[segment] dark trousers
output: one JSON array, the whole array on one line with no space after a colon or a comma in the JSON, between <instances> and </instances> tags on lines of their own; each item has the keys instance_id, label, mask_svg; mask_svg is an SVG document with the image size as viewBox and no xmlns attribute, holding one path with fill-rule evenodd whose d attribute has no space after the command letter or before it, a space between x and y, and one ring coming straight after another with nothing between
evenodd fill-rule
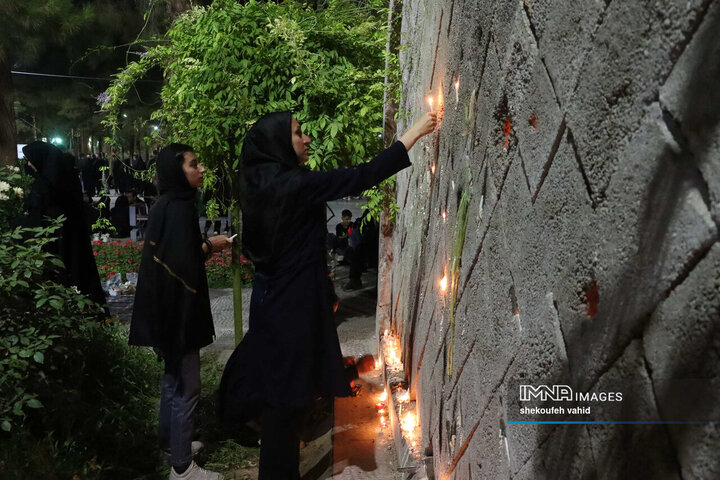
<instances>
[{"instance_id":1,"label":"dark trousers","mask_svg":"<svg viewBox=\"0 0 720 480\"><path fill-rule=\"evenodd\" d=\"M266 406L263 410L259 470L258 480L299 480L299 449L301 428L305 413L305 409L291 408L277 408Z\"/></svg>"},{"instance_id":2,"label":"dark trousers","mask_svg":"<svg viewBox=\"0 0 720 480\"><path fill-rule=\"evenodd\" d=\"M159 417L159 438L160 448L171 452L171 466L176 467L183 467L191 463L192 459L191 447L194 425L192 414L198 402L201 388L199 351L195 350L183 356L178 372L165 372L162 381L162 392Z\"/></svg>"}]
</instances>

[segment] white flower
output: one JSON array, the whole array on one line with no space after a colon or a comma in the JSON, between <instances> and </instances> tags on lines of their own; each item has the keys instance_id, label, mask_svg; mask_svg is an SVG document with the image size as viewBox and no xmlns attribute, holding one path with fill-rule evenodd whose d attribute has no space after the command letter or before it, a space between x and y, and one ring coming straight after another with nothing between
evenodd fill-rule
<instances>
[{"instance_id":1,"label":"white flower","mask_svg":"<svg viewBox=\"0 0 720 480\"><path fill-rule=\"evenodd\" d=\"M74 293L79 294L80 294L80 292L77 286L76 285L72 285L71 288Z\"/></svg>"},{"instance_id":2,"label":"white flower","mask_svg":"<svg viewBox=\"0 0 720 480\"><path fill-rule=\"evenodd\" d=\"M11 171L15 173L19 173L20 171L20 169L16 166L11 166Z\"/></svg>"},{"instance_id":3,"label":"white flower","mask_svg":"<svg viewBox=\"0 0 720 480\"><path fill-rule=\"evenodd\" d=\"M19 197L22 197L24 193L22 188L18 187L14 187L13 190L15 194Z\"/></svg>"},{"instance_id":4,"label":"white flower","mask_svg":"<svg viewBox=\"0 0 720 480\"><path fill-rule=\"evenodd\" d=\"M6 194L2 193L0 193L0 201L10 200L9 199L9 198Z\"/></svg>"},{"instance_id":5,"label":"white flower","mask_svg":"<svg viewBox=\"0 0 720 480\"><path fill-rule=\"evenodd\" d=\"M9 190L10 188L10 184L4 181L0 181L0 192L4 192Z\"/></svg>"}]
</instances>

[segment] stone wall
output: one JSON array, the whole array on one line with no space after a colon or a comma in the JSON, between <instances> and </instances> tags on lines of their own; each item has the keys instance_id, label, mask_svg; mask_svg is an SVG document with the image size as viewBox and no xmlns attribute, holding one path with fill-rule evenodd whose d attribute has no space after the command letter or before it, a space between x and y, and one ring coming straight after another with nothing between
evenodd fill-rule
<instances>
[{"instance_id":1,"label":"stone wall","mask_svg":"<svg viewBox=\"0 0 720 480\"><path fill-rule=\"evenodd\" d=\"M411 151L412 167L398 175L397 199L401 209L393 237L392 328L401 338L409 386L419 405L423 446L431 447L437 479L720 478L720 428L716 425L517 425L518 384L564 384L578 391L625 390L624 401L598 406L589 420L673 420L693 413L695 420L720 420L720 395L711 398L688 395L678 408L679 379L704 378L702 389L720 384L720 102L720 0L404 0L402 35L403 103L399 131L426 109L429 94L443 114L441 127ZM443 275L449 280L446 292L439 285Z\"/></svg>"}]
</instances>

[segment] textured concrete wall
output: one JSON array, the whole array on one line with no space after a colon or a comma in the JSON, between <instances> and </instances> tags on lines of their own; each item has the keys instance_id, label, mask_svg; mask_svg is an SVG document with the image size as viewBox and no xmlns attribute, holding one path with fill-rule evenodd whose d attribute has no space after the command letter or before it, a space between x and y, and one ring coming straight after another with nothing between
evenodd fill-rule
<instances>
[{"instance_id":1,"label":"textured concrete wall","mask_svg":"<svg viewBox=\"0 0 720 480\"><path fill-rule=\"evenodd\" d=\"M624 401L603 411L604 420L669 419L682 413L672 399L678 388L672 379L701 378L718 387L720 378L720 114L720 0L404 0L402 36L403 110L414 118L427 109L426 96L442 97L444 115L439 133L426 139L412 153L413 168L398 175L398 199L401 209L393 239L392 322L404 345L403 354L411 390L419 403L423 444L432 447L437 478L467 479L576 479L580 478L697 479L720 478L720 428L716 425L507 425L518 382L572 385L576 390L629 388ZM708 401L688 400L687 407L706 420L720 420L720 396ZM462 196L469 200L466 218L458 218ZM438 282L446 274L451 286L443 293ZM454 271L453 250L461 247ZM454 84L459 77L458 102Z\"/></svg>"}]
</instances>

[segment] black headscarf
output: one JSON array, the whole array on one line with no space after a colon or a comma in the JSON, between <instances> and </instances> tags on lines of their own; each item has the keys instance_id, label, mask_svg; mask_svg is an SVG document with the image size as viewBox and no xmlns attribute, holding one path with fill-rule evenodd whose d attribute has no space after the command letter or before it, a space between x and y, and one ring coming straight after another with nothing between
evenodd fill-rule
<instances>
[{"instance_id":1,"label":"black headscarf","mask_svg":"<svg viewBox=\"0 0 720 480\"><path fill-rule=\"evenodd\" d=\"M58 233L58 240L48 245L47 250L61 258L65 267L60 273L58 281L66 286L75 286L83 293L99 304L105 305L105 299L92 250L89 227L85 216L81 185L73 156L63 152L52 144L38 141L26 145L23 149L24 156L35 168L27 166L26 170L34 179L26 201L27 216L19 221L19 225L27 227L36 227L45 224L45 217L56 218L63 214L66 218L61 229Z\"/></svg>"},{"instance_id":2,"label":"black headscarf","mask_svg":"<svg viewBox=\"0 0 720 480\"><path fill-rule=\"evenodd\" d=\"M292 116L290 112L275 112L261 117L247 133L244 141L239 179L240 191L240 203L243 215L243 247L245 254L254 264L258 271L272 271L275 262L281 254L284 246L282 242L289 230L297 227L287 213L293 209L287 207L295 201L291 194L293 181L308 170L298 164L298 159L292 144Z\"/></svg>"},{"instance_id":3,"label":"black headscarf","mask_svg":"<svg viewBox=\"0 0 720 480\"><path fill-rule=\"evenodd\" d=\"M130 344L157 347L162 351L166 361L166 368L175 370L182 355L212 343L214 333L196 204L196 188L189 185L182 168L185 152L191 152L192 148L186 145L173 143L160 152L157 162L158 179L161 196L150 211L146 233L130 332Z\"/></svg>"}]
</instances>

